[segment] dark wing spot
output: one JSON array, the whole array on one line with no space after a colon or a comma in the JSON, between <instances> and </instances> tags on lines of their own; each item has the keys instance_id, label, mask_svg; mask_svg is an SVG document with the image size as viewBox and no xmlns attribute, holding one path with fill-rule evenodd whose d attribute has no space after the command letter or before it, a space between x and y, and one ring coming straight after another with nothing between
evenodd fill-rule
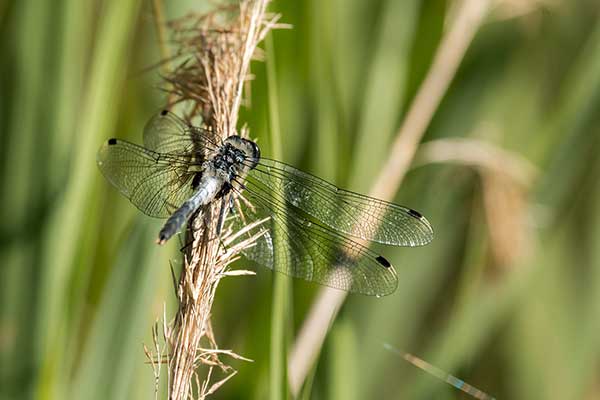
<instances>
[{"instance_id":1,"label":"dark wing spot","mask_svg":"<svg viewBox=\"0 0 600 400\"><path fill-rule=\"evenodd\" d=\"M378 256L377 258L376 256L376 260L382 265L386 268L390 268L391 267L391 263L386 259L382 256Z\"/></svg>"},{"instance_id":2,"label":"dark wing spot","mask_svg":"<svg viewBox=\"0 0 600 400\"><path fill-rule=\"evenodd\" d=\"M117 139L113 138L112 138L108 140L108 144L110 145L114 145L117 144Z\"/></svg>"},{"instance_id":3,"label":"dark wing spot","mask_svg":"<svg viewBox=\"0 0 600 400\"><path fill-rule=\"evenodd\" d=\"M165 116L167 115L169 111L165 109L166 110L162 110L160 114L161 116Z\"/></svg>"},{"instance_id":4,"label":"dark wing spot","mask_svg":"<svg viewBox=\"0 0 600 400\"><path fill-rule=\"evenodd\" d=\"M409 209L408 213L412 216L419 219L423 218L423 216L418 212L414 210L410 209Z\"/></svg>"}]
</instances>

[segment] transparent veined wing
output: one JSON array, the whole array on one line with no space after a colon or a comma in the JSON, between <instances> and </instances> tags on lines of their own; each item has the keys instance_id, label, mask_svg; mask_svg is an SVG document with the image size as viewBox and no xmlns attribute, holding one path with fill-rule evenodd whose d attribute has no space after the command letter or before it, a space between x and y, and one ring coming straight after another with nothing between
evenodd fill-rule
<instances>
[{"instance_id":1,"label":"transparent veined wing","mask_svg":"<svg viewBox=\"0 0 600 400\"><path fill-rule=\"evenodd\" d=\"M405 207L338 188L332 184L317 177L299 170L289 165L273 160L261 158L259 164L249 173L249 177L271 188L281 188L273 193L279 202L284 201L300 209L329 227L353 237L390 245L405 246L420 246L429 243L433 238L433 231L429 222L418 212Z\"/></svg>"},{"instance_id":2,"label":"transparent veined wing","mask_svg":"<svg viewBox=\"0 0 600 400\"><path fill-rule=\"evenodd\" d=\"M298 208L283 202L272 194L271 187L249 175L243 185L234 184L234 191L238 196L232 220L232 230L236 232L256 221L265 221L254 230L250 230L237 239L245 240L262 231L260 236L253 246L245 248L242 252L250 260L287 275L354 293L381 296L392 293L397 288L397 275L388 261L367 248L323 225Z\"/></svg>"},{"instance_id":3,"label":"transparent veined wing","mask_svg":"<svg viewBox=\"0 0 600 400\"><path fill-rule=\"evenodd\" d=\"M163 110L152 117L145 126L143 135L144 147L150 150L161 153L178 154L189 154L194 152L213 151L218 147L216 144L215 139L210 136L209 132L201 128L191 126L172 112Z\"/></svg>"},{"instance_id":4,"label":"transparent veined wing","mask_svg":"<svg viewBox=\"0 0 600 400\"><path fill-rule=\"evenodd\" d=\"M109 139L100 148L97 155L97 161L99 168L108 181L114 186L138 208L144 213L153 217L166 218L193 194L192 184L194 176L199 170L190 156L182 156L160 153L142 147L119 139Z\"/></svg>"}]
</instances>

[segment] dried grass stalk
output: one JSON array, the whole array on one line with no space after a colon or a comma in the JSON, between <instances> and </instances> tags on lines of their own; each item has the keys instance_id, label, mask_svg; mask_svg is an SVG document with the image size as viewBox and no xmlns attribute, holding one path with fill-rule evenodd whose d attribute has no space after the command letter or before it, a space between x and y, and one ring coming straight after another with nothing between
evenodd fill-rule
<instances>
[{"instance_id":1,"label":"dried grass stalk","mask_svg":"<svg viewBox=\"0 0 600 400\"><path fill-rule=\"evenodd\" d=\"M238 5L223 6L206 15L190 15L169 23L176 48L171 64L177 65L163 77L168 84L170 106L181 103L186 107L188 120L201 115L205 127L212 132L216 141L236 133L239 108L242 102L242 90L247 80L250 62L256 51L256 46L275 25L279 16L264 13L268 0L243 1ZM247 360L231 351L218 349L210 321L210 313L220 279L228 275L250 274L246 270L235 274L228 271L228 266L245 246L253 245L250 240L232 245L234 236L233 232L226 232L217 239L217 227L220 205L216 204L205 208L188 223L187 237L191 244L185 254L181 275L176 286L179 309L172 324L162 323L163 339L158 338L158 326L154 332L154 352L145 349L159 381L161 364L167 364L167 382L170 399L204 398L212 394L238 372L224 362L221 357L225 355L237 359Z\"/></svg>"}]
</instances>

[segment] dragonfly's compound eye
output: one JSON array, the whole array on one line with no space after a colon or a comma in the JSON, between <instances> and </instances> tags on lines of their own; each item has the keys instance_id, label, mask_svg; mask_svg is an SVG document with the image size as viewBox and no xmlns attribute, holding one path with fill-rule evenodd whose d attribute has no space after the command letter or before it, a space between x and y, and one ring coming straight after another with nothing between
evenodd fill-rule
<instances>
[{"instance_id":1,"label":"dragonfly's compound eye","mask_svg":"<svg viewBox=\"0 0 600 400\"><path fill-rule=\"evenodd\" d=\"M252 162L251 169L255 167L260 159L260 149L256 143L252 141L248 140L247 141L248 145L249 143L251 157L250 155L249 160Z\"/></svg>"}]
</instances>

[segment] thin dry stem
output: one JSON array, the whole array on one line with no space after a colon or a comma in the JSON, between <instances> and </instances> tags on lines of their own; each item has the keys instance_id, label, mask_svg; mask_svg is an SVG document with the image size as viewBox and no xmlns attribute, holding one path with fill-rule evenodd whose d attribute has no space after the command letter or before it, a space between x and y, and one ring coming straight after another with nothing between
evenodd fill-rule
<instances>
[{"instance_id":1,"label":"thin dry stem","mask_svg":"<svg viewBox=\"0 0 600 400\"><path fill-rule=\"evenodd\" d=\"M479 139L459 138L448 138L430 141L422 144L415 159L415 165L435 163L458 163L472 166L478 169L506 175L511 180L524 187L530 187L538 173L537 168L529 161L516 153L505 150L497 146Z\"/></svg>"},{"instance_id":2,"label":"thin dry stem","mask_svg":"<svg viewBox=\"0 0 600 400\"><path fill-rule=\"evenodd\" d=\"M494 3L495 8L494 13L496 18L501 19L519 18L535 12L543 8L549 9L555 7L561 3L556 0L495 0Z\"/></svg>"},{"instance_id":3,"label":"thin dry stem","mask_svg":"<svg viewBox=\"0 0 600 400\"><path fill-rule=\"evenodd\" d=\"M176 289L179 309L173 322L168 324L163 320L164 345L159 345L158 334L154 334L155 349L153 355L145 349L158 381L161 363L168 363L167 374L169 399L204 398L212 394L238 372L220 358L226 356L240 360L251 361L228 350L219 349L214 336L210 320L212 306L220 279L226 276L251 274L247 271L232 272L227 269L243 248L252 245L252 239L234 243L231 231L217 235L218 218L222 204L215 204L204 208L188 224L187 236L192 243L185 254L182 271ZM257 45L275 25L278 16L268 16L264 13L268 0L243 1L237 6L223 6L211 13L203 15L189 15L169 23L177 49L174 54L181 55L175 67L164 76L172 105L181 103L186 107L188 120L201 115L204 127L213 134L216 142L237 132L237 122L243 87L248 78L249 65ZM224 249L222 242L229 244Z\"/></svg>"},{"instance_id":4,"label":"thin dry stem","mask_svg":"<svg viewBox=\"0 0 600 400\"><path fill-rule=\"evenodd\" d=\"M434 58L432 65L413 102L399 130L387 160L370 192L370 196L390 200L397 190L408 169L423 135L431 119L450 83L469 45L484 19L490 7L490 0L467 0L462 2L448 31L445 35ZM329 325L346 298L346 292L323 288L314 302L294 344L290 354L288 366L288 377L292 393L297 395L323 344Z\"/></svg>"}]
</instances>

